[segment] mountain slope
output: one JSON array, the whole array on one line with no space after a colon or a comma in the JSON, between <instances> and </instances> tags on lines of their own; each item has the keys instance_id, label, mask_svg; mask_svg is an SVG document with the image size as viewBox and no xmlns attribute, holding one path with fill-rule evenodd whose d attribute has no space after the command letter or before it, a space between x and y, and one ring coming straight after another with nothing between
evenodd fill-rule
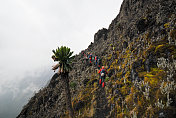
<instances>
[{"instance_id":1,"label":"mountain slope","mask_svg":"<svg viewBox=\"0 0 176 118\"><path fill-rule=\"evenodd\" d=\"M94 55L97 55L102 58L103 65L104 65L108 68L109 78L107 79L105 88L99 88L97 85L98 76L96 67L86 65L84 58L77 54L73 65L73 69L70 73L71 84L76 82L76 86L72 87L72 100L75 111L75 115L78 117L98 117L96 118L105 117L166 117L171 118L176 115L176 83L175 85L176 77L176 1L172 0L124 0L122 4L120 12L110 25L108 29L103 28L94 35L94 42L90 44L88 48L84 50L85 53L90 52ZM64 93L61 82L59 77L53 76L48 86L39 91L29 102L23 109L17 118L29 117L27 118L35 117L44 118L67 117L68 113L65 106Z\"/></svg>"}]
</instances>

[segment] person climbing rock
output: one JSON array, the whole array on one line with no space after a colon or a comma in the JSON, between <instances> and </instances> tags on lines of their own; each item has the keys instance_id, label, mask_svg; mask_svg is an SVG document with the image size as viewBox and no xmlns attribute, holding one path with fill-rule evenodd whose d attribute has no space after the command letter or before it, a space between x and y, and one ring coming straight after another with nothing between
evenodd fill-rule
<instances>
[{"instance_id":1,"label":"person climbing rock","mask_svg":"<svg viewBox=\"0 0 176 118\"><path fill-rule=\"evenodd\" d=\"M93 64L92 63L92 54L90 52L90 55L88 57L89 61L89 65Z\"/></svg>"},{"instance_id":2,"label":"person climbing rock","mask_svg":"<svg viewBox=\"0 0 176 118\"><path fill-rule=\"evenodd\" d=\"M98 58L98 68L99 70L102 64L102 62L100 58Z\"/></svg>"},{"instance_id":3,"label":"person climbing rock","mask_svg":"<svg viewBox=\"0 0 176 118\"><path fill-rule=\"evenodd\" d=\"M98 60L98 56L95 56L94 61L95 59L95 65L97 68Z\"/></svg>"},{"instance_id":4,"label":"person climbing rock","mask_svg":"<svg viewBox=\"0 0 176 118\"><path fill-rule=\"evenodd\" d=\"M85 52L83 50L81 53L81 58L83 58L85 54Z\"/></svg>"},{"instance_id":5,"label":"person climbing rock","mask_svg":"<svg viewBox=\"0 0 176 118\"><path fill-rule=\"evenodd\" d=\"M106 67L102 66L102 70L101 68L98 73L100 74L100 76L99 85L103 87L105 86L105 82L104 82L106 77L106 73L107 75L108 73L105 68Z\"/></svg>"},{"instance_id":6,"label":"person climbing rock","mask_svg":"<svg viewBox=\"0 0 176 118\"><path fill-rule=\"evenodd\" d=\"M95 60L95 58L92 54L92 62L96 61Z\"/></svg>"}]
</instances>

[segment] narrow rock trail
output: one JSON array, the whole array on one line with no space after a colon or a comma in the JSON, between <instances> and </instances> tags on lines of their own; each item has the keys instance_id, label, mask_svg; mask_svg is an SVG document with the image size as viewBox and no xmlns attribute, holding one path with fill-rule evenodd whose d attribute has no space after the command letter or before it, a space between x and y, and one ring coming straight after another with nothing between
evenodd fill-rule
<instances>
[{"instance_id":1,"label":"narrow rock trail","mask_svg":"<svg viewBox=\"0 0 176 118\"><path fill-rule=\"evenodd\" d=\"M95 94L96 100L96 104L94 118L106 118L107 115L108 117L110 110L109 106L108 108L108 103L105 91L105 88L99 87L100 88L96 89Z\"/></svg>"}]
</instances>

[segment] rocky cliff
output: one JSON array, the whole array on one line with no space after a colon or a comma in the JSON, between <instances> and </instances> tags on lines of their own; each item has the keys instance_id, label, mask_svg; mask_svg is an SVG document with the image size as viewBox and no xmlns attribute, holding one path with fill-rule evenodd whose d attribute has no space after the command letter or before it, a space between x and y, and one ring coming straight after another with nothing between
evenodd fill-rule
<instances>
[{"instance_id":1,"label":"rocky cliff","mask_svg":"<svg viewBox=\"0 0 176 118\"><path fill-rule=\"evenodd\" d=\"M121 6L120 12L110 25L108 29L103 28L94 35L94 42L89 45L87 49L84 50L85 53L90 52L94 55L97 55L102 58L102 62L106 67L109 72L104 89L97 86L98 75L97 73L98 69L94 66L90 66L86 64L84 59L81 54L76 55L73 65L73 69L70 73L70 84L72 95L72 102L76 117L83 118L81 117L89 118L93 117L98 118L122 118L126 117L153 118L159 117L160 118L171 118L176 116L176 39L176 0L124 0ZM68 117L62 84L62 82L58 76L54 75L47 87L43 88L39 92L35 94L17 117L20 118L49 118Z\"/></svg>"}]
</instances>

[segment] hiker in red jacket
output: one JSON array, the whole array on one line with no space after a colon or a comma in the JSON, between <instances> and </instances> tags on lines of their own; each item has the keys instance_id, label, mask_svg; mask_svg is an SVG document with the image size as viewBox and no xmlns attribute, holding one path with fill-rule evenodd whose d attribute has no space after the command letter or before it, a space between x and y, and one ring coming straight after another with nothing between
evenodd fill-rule
<instances>
[{"instance_id":1,"label":"hiker in red jacket","mask_svg":"<svg viewBox=\"0 0 176 118\"><path fill-rule=\"evenodd\" d=\"M91 53L88 57L89 61L90 66L92 62L92 55Z\"/></svg>"},{"instance_id":2,"label":"hiker in red jacket","mask_svg":"<svg viewBox=\"0 0 176 118\"><path fill-rule=\"evenodd\" d=\"M97 68L98 60L98 56L95 56L94 61L95 59L95 65Z\"/></svg>"},{"instance_id":3,"label":"hiker in red jacket","mask_svg":"<svg viewBox=\"0 0 176 118\"><path fill-rule=\"evenodd\" d=\"M99 83L100 87L102 85L103 88L105 86L105 82L104 81L106 77L106 74L108 74L104 66L102 66L102 70L101 68L98 73L100 74L100 78Z\"/></svg>"}]
</instances>

